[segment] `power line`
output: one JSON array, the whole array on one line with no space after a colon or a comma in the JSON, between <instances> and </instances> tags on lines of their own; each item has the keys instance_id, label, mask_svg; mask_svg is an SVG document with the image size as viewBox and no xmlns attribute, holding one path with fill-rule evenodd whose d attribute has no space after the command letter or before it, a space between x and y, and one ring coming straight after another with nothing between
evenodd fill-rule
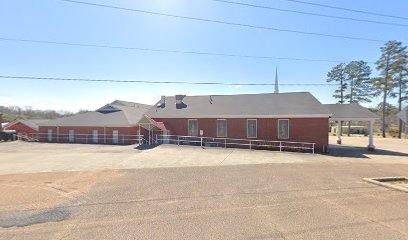
<instances>
[{"instance_id":1,"label":"power line","mask_svg":"<svg viewBox=\"0 0 408 240\"><path fill-rule=\"evenodd\" d=\"M225 0L210 0L213 1L218 2L235 5L249 7L276 11L293 13L298 14L308 15L321 17L337 19L353 21L371 23L377 24L394 26L403 27L408 27L408 25L406 24L395 23L371 20L348 17L339 16L331 15L316 13L302 11L286 9L274 7L259 5L252 4L240 2Z\"/></svg>"},{"instance_id":2,"label":"power line","mask_svg":"<svg viewBox=\"0 0 408 240\"><path fill-rule=\"evenodd\" d=\"M28 43L46 44L57 45L61 45L79 47L84 47L101 48L123 50L145 51L148 52L156 52L176 54L186 54L206 56L226 57L235 58L260 59L258 60L282 60L295 61L318 62L331 62L331 63L348 62L346 61L323 59L296 58L288 57L265 56L259 55L255 55L235 54L214 52L192 51L188 51L168 49L147 48L107 45L92 44L82 43L64 42L54 41L36 40L32 39L10 38L0 37L0 41L6 41Z\"/></svg>"},{"instance_id":3,"label":"power line","mask_svg":"<svg viewBox=\"0 0 408 240\"><path fill-rule=\"evenodd\" d=\"M363 10L353 9L341 7L329 5L317 3L309 2L298 0L284 0L287 1L292 2L309 5L317 6L325 8L335 9L340 10L352 12L365 14L370 15L385 17L393 18L398 19L408 20L408 17L399 16L381 13L375 12L365 11Z\"/></svg>"},{"instance_id":4,"label":"power line","mask_svg":"<svg viewBox=\"0 0 408 240\"><path fill-rule=\"evenodd\" d=\"M323 33L311 32L296 30L286 29L271 27L255 25L218 20L203 18L193 17L171 14L150 11L138 9L121 7L117 6L101 4L80 1L72 0L59 0L61 1L85 5L114 9L119 10L135 12L152 15L169 17L173 18L190 20L204 22L233 26L248 28L263 30L283 32L299 34L306 35L320 36L334 38L353 40L366 41L384 43L388 41L378 39L359 37L341 35L327 34Z\"/></svg>"},{"instance_id":5,"label":"power line","mask_svg":"<svg viewBox=\"0 0 408 240\"><path fill-rule=\"evenodd\" d=\"M236 86L271 86L276 85L273 83L235 83L213 82L198 82L176 81L159 81L137 80L131 80L109 79L101 79L79 78L72 78L50 77L26 76L20 76L0 75L0 79L28 80L36 80L59 81L84 82L95 82L118 83L129 83L152 84L172 84L195 85L213 85ZM286 84L278 84L284 86L336 86L339 84L334 84L326 83L322 84L308 83L290 83Z\"/></svg>"}]
</instances>

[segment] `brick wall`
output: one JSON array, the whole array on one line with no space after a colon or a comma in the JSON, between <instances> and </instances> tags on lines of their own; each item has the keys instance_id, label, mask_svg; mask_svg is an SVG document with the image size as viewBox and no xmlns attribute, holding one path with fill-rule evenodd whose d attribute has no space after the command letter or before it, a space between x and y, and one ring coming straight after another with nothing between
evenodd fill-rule
<instances>
[{"instance_id":1,"label":"brick wall","mask_svg":"<svg viewBox=\"0 0 408 240\"><path fill-rule=\"evenodd\" d=\"M316 143L316 150L321 152L323 149L327 150L328 142L329 118L289 118L289 139L278 139L278 119L273 119L257 118L257 139L272 141L291 141ZM247 139L247 119L242 118L238 119L234 118L235 119L227 119L227 138ZM175 135L188 135L188 119L173 118L169 119L158 118L154 120L163 122L170 131L170 134ZM208 118L203 119L198 119L198 129L204 131L204 137L217 137L216 128L216 119Z\"/></svg>"},{"instance_id":2,"label":"brick wall","mask_svg":"<svg viewBox=\"0 0 408 240\"><path fill-rule=\"evenodd\" d=\"M18 122L9 126L5 127L5 130L15 130L18 134L22 134L30 136L31 136L36 133L39 132L35 130L24 124L20 122Z\"/></svg>"},{"instance_id":3,"label":"brick wall","mask_svg":"<svg viewBox=\"0 0 408 240\"><path fill-rule=\"evenodd\" d=\"M70 143L69 134L69 130L74 130L74 143L78 143L91 144L95 143L102 144L115 144L113 140L113 131L118 130L118 144L123 144L125 145L138 143L138 140L135 140L136 136L127 136L130 135L138 135L139 127L106 127L106 138L103 131L105 131L103 127L59 127L59 128L51 126L41 126L39 129L39 142ZM97 142L94 142L93 133L94 129L98 131L98 137ZM52 139L53 140L49 141L48 136L48 131L50 128L52 131ZM141 134L143 135L146 131L141 127Z\"/></svg>"}]
</instances>

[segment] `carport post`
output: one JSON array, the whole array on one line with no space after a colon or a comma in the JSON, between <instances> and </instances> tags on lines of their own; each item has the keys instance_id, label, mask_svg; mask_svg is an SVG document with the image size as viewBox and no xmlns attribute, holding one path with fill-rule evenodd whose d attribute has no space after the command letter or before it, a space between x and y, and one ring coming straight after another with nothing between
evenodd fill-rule
<instances>
[{"instance_id":1,"label":"carport post","mask_svg":"<svg viewBox=\"0 0 408 240\"><path fill-rule=\"evenodd\" d=\"M373 141L373 132L374 124L374 120L370 120L369 133L369 141L368 150L370 151L374 151L375 149L375 147Z\"/></svg>"},{"instance_id":2,"label":"carport post","mask_svg":"<svg viewBox=\"0 0 408 240\"><path fill-rule=\"evenodd\" d=\"M342 142L342 137L341 139L342 131L342 126L341 121L336 122L338 123L337 126L337 136L338 136L337 140L337 144L341 144Z\"/></svg>"}]
</instances>

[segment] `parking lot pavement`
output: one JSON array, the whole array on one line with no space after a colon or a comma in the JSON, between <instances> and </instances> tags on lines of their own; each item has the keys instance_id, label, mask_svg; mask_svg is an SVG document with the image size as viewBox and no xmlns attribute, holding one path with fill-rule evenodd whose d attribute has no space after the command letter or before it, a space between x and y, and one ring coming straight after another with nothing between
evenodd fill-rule
<instances>
[{"instance_id":1,"label":"parking lot pavement","mask_svg":"<svg viewBox=\"0 0 408 240\"><path fill-rule=\"evenodd\" d=\"M366 146L367 138L351 138L343 137L343 145L339 146L334 144L331 145L332 152L328 155L305 153L277 152L242 149L206 148L190 146L162 145L155 148L143 150L137 150L135 146L84 145L78 144L57 144L16 142L0 143L0 174L72 171L82 171L108 169L124 169L147 168L207 166L261 164L281 164L316 163L355 162L408 164L408 140L386 139L375 139L378 150L374 152L368 152ZM330 142L335 143L335 137L331 137Z\"/></svg>"},{"instance_id":2,"label":"parking lot pavement","mask_svg":"<svg viewBox=\"0 0 408 240\"><path fill-rule=\"evenodd\" d=\"M350 239L369 240L376 239L399 240L408 239L408 194L364 182L362 177L370 177L402 175L408 173L408 165L395 164L337 163L328 164L314 163L240 165L116 170L116 175L99 178L93 186L64 201L50 203L48 208L29 207L22 210L13 206L17 204L21 207L31 203L14 203L10 201L0 211L0 239L99 239L252 239L316 239L335 240ZM40 173L36 174L20 174L16 182L28 185L41 174L41 182L53 182L57 180L56 173ZM14 175L0 175L0 191L4 193L3 183ZM66 172L63 179L76 178L76 172ZM69 195L69 188L60 188ZM95 179L90 175L88 179L91 183Z\"/></svg>"},{"instance_id":3,"label":"parking lot pavement","mask_svg":"<svg viewBox=\"0 0 408 240\"><path fill-rule=\"evenodd\" d=\"M135 149L136 146L117 146L95 145L67 144L31 143L21 142L0 143L0 174L27 173L62 171L81 171L107 169L157 168L164 167L212 166L223 165L250 164L273 163L288 163L314 161L320 155L288 153L282 153L266 151L253 151L242 149L204 148L188 146L162 145L152 149L140 150Z\"/></svg>"}]
</instances>

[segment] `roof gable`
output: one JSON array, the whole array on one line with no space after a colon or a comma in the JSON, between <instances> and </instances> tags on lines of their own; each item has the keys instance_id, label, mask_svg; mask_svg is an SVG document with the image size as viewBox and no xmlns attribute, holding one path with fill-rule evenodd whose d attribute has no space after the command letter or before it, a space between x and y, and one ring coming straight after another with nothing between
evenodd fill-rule
<instances>
[{"instance_id":1,"label":"roof gable","mask_svg":"<svg viewBox=\"0 0 408 240\"><path fill-rule=\"evenodd\" d=\"M100 127L124 127L135 126L142 117L147 110L147 106L151 107L151 106L142 104L134 103L136 106L132 107L121 105L108 104L100 108L96 111L87 112L79 114L72 116L56 119L40 125L43 126L86 126L93 127L91 126Z\"/></svg>"},{"instance_id":2,"label":"roof gable","mask_svg":"<svg viewBox=\"0 0 408 240\"><path fill-rule=\"evenodd\" d=\"M96 110L97 112L104 113L110 113L118 111L120 111L120 109L110 104L108 104Z\"/></svg>"},{"instance_id":3,"label":"roof gable","mask_svg":"<svg viewBox=\"0 0 408 240\"><path fill-rule=\"evenodd\" d=\"M7 124L5 127L6 129L11 127L15 125L16 124L20 123L36 131L38 131L40 125L49 121L51 120L45 119L30 119L28 120L16 120L12 122Z\"/></svg>"}]
</instances>

